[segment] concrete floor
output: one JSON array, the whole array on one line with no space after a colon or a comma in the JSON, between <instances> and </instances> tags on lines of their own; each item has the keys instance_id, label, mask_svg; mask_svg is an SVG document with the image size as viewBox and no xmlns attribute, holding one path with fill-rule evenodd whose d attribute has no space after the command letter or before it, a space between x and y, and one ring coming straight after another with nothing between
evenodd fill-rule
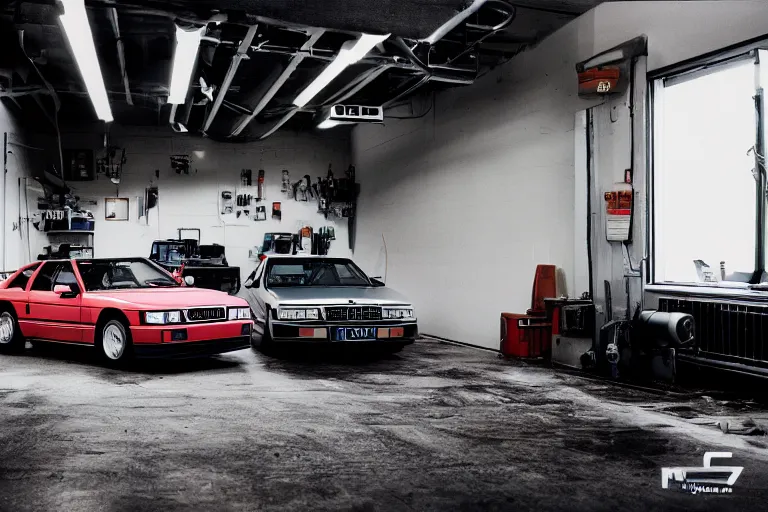
<instances>
[{"instance_id":1,"label":"concrete floor","mask_svg":"<svg viewBox=\"0 0 768 512\"><path fill-rule=\"evenodd\" d=\"M623 388L535 366L499 360L493 353L422 340L399 355L382 358L328 356L300 359L272 359L248 350L201 361L144 363L126 372L106 369L93 362L86 351L29 349L21 356L0 356L0 509L10 511L263 510L552 510L753 509L763 507L768 497L768 444L761 438L726 435L712 425L718 417L759 417L765 414L756 404L695 395L671 397ZM734 463L745 467L731 496L705 496L660 489L662 466L700 466L704 451L734 451Z\"/></svg>"}]
</instances>

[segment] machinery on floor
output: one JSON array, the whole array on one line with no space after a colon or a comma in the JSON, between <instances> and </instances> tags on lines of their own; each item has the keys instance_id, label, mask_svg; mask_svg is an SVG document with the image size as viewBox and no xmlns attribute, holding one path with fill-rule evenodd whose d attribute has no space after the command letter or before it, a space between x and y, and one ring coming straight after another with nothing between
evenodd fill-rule
<instances>
[{"instance_id":1,"label":"machinery on floor","mask_svg":"<svg viewBox=\"0 0 768 512\"><path fill-rule=\"evenodd\" d=\"M180 281L189 276L193 278L196 287L224 291L231 295L237 294L241 287L240 276L240 268L229 266L226 259L224 247L217 244L203 245L199 244L199 230L192 230L198 232L198 239L182 238L180 229L180 239L157 240L153 242L150 259L154 261L173 274Z\"/></svg>"}]
</instances>

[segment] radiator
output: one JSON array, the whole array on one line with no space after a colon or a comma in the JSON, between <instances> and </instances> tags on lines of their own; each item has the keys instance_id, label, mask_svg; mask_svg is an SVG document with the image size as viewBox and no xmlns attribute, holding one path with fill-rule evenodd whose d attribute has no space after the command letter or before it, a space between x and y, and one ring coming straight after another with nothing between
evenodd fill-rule
<instances>
[{"instance_id":1,"label":"radiator","mask_svg":"<svg viewBox=\"0 0 768 512\"><path fill-rule=\"evenodd\" d=\"M736 358L757 363L768 362L768 352L766 348L768 329L768 306L747 305L700 300L685 300L662 297L659 301L659 311L690 313L695 321L695 343L699 350L701 356L717 358Z\"/></svg>"}]
</instances>

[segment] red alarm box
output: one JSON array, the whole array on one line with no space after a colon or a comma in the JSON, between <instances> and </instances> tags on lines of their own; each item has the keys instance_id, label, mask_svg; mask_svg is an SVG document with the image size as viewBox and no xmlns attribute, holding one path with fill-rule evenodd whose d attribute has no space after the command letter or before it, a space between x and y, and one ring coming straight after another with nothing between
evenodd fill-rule
<instances>
[{"instance_id":1,"label":"red alarm box","mask_svg":"<svg viewBox=\"0 0 768 512\"><path fill-rule=\"evenodd\" d=\"M538 358L546 356L551 352L552 323L544 316L537 316L509 313L501 313L500 352L505 357L532 358Z\"/></svg>"}]
</instances>

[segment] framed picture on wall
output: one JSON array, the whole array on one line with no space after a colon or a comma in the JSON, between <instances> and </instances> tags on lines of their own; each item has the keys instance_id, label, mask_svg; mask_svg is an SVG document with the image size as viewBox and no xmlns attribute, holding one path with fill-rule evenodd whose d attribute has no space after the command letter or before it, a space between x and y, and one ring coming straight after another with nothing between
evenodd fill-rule
<instances>
[{"instance_id":1,"label":"framed picture on wall","mask_svg":"<svg viewBox=\"0 0 768 512\"><path fill-rule=\"evenodd\" d=\"M105 220L116 221L125 221L129 220L129 198L105 198Z\"/></svg>"}]
</instances>

